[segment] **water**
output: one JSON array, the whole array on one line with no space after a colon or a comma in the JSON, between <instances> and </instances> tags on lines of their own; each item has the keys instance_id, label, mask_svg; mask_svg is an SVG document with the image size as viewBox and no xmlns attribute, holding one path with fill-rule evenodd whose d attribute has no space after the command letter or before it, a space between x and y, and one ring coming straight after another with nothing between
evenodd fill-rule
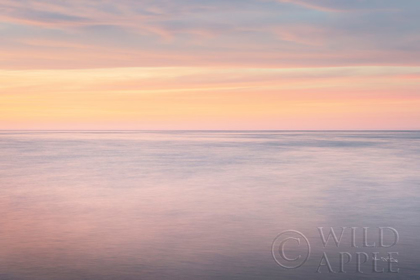
<instances>
[{"instance_id":1,"label":"water","mask_svg":"<svg viewBox=\"0 0 420 280\"><path fill-rule=\"evenodd\" d=\"M302 279L420 279L420 132L240 132L215 131L141 132L45 132L3 131L0 137L0 279L40 279L45 280L92 279ZM298 230L308 238L313 251L307 262L298 269L284 269L275 262L272 255L272 244L277 235L286 230ZM386 260L378 260L378 268L385 267L385 274L372 273L372 261L361 265L364 274L357 273L356 252L380 252L380 256L388 252L397 252L399 273L388 273ZM362 227L368 227L368 243L377 242L378 227L393 227L399 232L399 242L391 248L366 248L359 245L363 242ZM360 248L351 248L349 228L345 230L342 244L336 249L332 240L323 248L317 227L333 228L340 234L340 227L358 227L355 238ZM324 251L327 255L334 271L339 271L339 252L350 252L353 260L345 266L347 273L328 273L327 266L321 266L321 274L316 272ZM288 257L304 256L303 248L290 241L284 249ZM388 229L384 237L386 244L392 243L392 232Z\"/></svg>"}]
</instances>

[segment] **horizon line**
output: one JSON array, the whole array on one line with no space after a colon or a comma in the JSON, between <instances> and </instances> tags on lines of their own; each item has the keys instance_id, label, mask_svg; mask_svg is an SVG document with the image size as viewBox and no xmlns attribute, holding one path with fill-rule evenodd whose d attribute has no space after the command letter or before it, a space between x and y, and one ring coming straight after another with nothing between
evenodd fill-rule
<instances>
[{"instance_id":1,"label":"horizon line","mask_svg":"<svg viewBox=\"0 0 420 280\"><path fill-rule=\"evenodd\" d=\"M420 129L65 129L61 130L57 129L0 129L0 132L172 132L176 131L181 132L251 132L255 131L264 132L420 132Z\"/></svg>"}]
</instances>

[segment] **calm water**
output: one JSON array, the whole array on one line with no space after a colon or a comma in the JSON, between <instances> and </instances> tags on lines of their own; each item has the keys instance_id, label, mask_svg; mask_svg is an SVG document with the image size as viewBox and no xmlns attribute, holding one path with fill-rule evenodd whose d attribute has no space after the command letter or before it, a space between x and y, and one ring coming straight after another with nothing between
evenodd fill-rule
<instances>
[{"instance_id":1,"label":"calm water","mask_svg":"<svg viewBox=\"0 0 420 280\"><path fill-rule=\"evenodd\" d=\"M0 132L0 279L38 279L42 280L93 279L287 279L420 279L420 132L130 132ZM275 262L272 255L272 244L277 235L286 230L298 230L308 238L312 252L307 262L298 269L286 270ZM387 252L397 252L399 273L388 273L386 259L377 260L378 269L385 268L385 274L372 273L372 260L360 265L365 274L357 274L356 252L379 252L379 257L385 257ZM393 227L399 232L399 242L391 248L362 247L363 227L368 227L368 243L378 242L378 227ZM360 248L350 247L350 231L345 230L340 248L335 248L332 238L324 249L317 227L334 228L340 234L340 227L357 227L355 239ZM346 273L329 274L327 266L321 266L321 273L315 273L325 251L334 270L339 271L339 252L349 252L353 259L345 267ZM305 250L294 241L286 244L284 253L290 258L304 255ZM384 242L391 245L393 238L392 232L388 230L384 234ZM274 245L274 253L278 255L280 246Z\"/></svg>"}]
</instances>

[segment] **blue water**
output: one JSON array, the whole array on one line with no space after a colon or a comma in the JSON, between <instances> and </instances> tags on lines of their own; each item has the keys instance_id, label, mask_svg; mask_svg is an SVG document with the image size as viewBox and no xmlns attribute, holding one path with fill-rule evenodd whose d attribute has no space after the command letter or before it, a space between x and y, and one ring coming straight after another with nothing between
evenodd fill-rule
<instances>
[{"instance_id":1,"label":"blue water","mask_svg":"<svg viewBox=\"0 0 420 280\"><path fill-rule=\"evenodd\" d=\"M0 279L68 280L72 279L278 279L420 279L420 132L356 132L337 132L191 131L158 132L148 131L55 132L3 131L0 135ZM307 262L297 269L286 269L277 264L273 257L281 251L273 240L285 230L297 230L307 237L312 250ZM378 248L378 227L393 227L399 234L399 242L390 248ZM335 247L332 239L323 247L318 227L331 228L339 233L346 226L340 247ZM318 267L325 251L333 270L339 272L339 252L348 252L353 258L345 267L346 273L330 273L326 265ZM289 258L304 257L304 248L302 243L287 242L284 252ZM391 269L399 269L398 273L387 272L387 252L399 252ZM366 252L370 259L359 267L364 273L357 273L356 252ZM384 273L372 273L371 252L379 252L378 270L384 268ZM376 243L376 247L363 247L363 227L368 227L368 244ZM350 227L356 227L355 240L359 248L351 247ZM384 232L384 242L391 245L393 238L392 231Z\"/></svg>"}]
</instances>

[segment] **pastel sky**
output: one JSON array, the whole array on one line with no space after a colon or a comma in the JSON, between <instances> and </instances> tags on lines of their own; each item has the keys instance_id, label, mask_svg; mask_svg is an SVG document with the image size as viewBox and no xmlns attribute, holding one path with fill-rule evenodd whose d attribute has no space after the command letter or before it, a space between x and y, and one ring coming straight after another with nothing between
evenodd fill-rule
<instances>
[{"instance_id":1,"label":"pastel sky","mask_svg":"<svg viewBox=\"0 0 420 280\"><path fill-rule=\"evenodd\" d=\"M0 0L0 129L362 129L420 129L420 1L415 0L114 0Z\"/></svg>"}]
</instances>

